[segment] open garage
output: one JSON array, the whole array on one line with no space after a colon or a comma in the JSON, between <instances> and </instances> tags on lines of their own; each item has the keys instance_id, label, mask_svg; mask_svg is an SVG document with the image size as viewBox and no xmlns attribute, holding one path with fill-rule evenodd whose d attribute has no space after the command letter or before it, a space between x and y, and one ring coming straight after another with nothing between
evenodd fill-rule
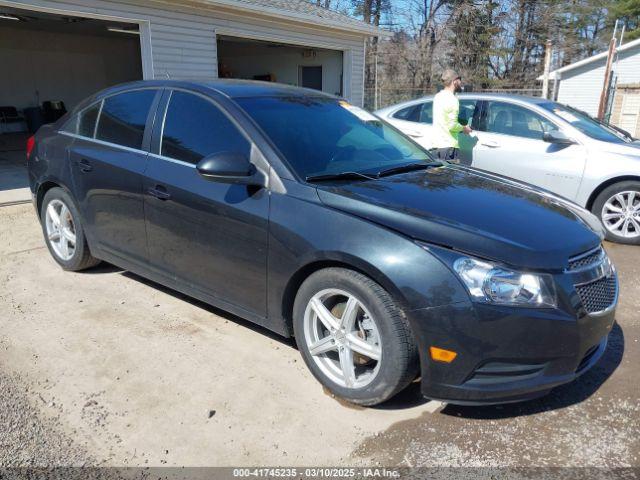
<instances>
[{"instance_id":1,"label":"open garage","mask_svg":"<svg viewBox=\"0 0 640 480\"><path fill-rule=\"evenodd\" d=\"M343 51L301 46L220 35L217 39L217 45L220 77L270 81L311 88L335 95L343 95Z\"/></svg>"},{"instance_id":2,"label":"open garage","mask_svg":"<svg viewBox=\"0 0 640 480\"><path fill-rule=\"evenodd\" d=\"M0 61L3 67L3 73L0 77L0 105L15 108L32 132L44 121L50 121L67 109L71 109L85 97L99 90L118 83L142 79L139 25L5 7L0 10ZM4 133L23 130L24 126L15 121L4 123Z\"/></svg>"}]
</instances>

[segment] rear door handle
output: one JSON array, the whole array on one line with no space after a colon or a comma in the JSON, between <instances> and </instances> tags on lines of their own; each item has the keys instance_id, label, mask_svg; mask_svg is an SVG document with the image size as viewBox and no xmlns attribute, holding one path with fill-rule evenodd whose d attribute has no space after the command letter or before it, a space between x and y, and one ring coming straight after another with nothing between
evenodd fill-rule
<instances>
[{"instance_id":1,"label":"rear door handle","mask_svg":"<svg viewBox=\"0 0 640 480\"><path fill-rule=\"evenodd\" d=\"M82 159L77 162L80 170L85 173L90 172L94 169L87 159Z\"/></svg>"},{"instance_id":2,"label":"rear door handle","mask_svg":"<svg viewBox=\"0 0 640 480\"><path fill-rule=\"evenodd\" d=\"M168 194L166 187L157 184L155 188L150 188L148 189L148 193L152 196L161 200L166 200L170 198L171 196L169 192Z\"/></svg>"}]
</instances>

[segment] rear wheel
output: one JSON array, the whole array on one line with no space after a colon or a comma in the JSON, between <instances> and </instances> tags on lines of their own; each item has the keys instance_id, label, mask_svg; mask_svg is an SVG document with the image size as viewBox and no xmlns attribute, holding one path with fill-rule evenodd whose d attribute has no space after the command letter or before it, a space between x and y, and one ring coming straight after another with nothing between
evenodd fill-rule
<instances>
[{"instance_id":1,"label":"rear wheel","mask_svg":"<svg viewBox=\"0 0 640 480\"><path fill-rule=\"evenodd\" d=\"M294 306L294 326L296 341L306 363L316 378L334 394L351 402L363 405L374 405L385 401L403 389L415 378L418 368L417 349L404 313L384 289L369 278L357 272L340 268L330 268L313 273L300 287Z\"/></svg>"},{"instance_id":2,"label":"rear wheel","mask_svg":"<svg viewBox=\"0 0 640 480\"><path fill-rule=\"evenodd\" d=\"M640 244L640 181L623 181L608 187L599 194L594 203L592 212L599 217L605 228L607 239L618 243L635 244Z\"/></svg>"},{"instance_id":3,"label":"rear wheel","mask_svg":"<svg viewBox=\"0 0 640 480\"><path fill-rule=\"evenodd\" d=\"M92 256L88 247L82 226L79 213L71 197L61 188L57 187L49 190L44 197L41 209L41 222L47 246L53 258L63 269L73 271L80 271L97 265L100 261Z\"/></svg>"}]
</instances>

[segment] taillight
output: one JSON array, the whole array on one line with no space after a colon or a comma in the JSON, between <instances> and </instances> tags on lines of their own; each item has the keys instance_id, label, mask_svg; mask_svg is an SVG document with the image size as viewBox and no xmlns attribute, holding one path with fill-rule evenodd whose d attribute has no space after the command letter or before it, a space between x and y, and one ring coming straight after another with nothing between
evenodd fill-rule
<instances>
[{"instance_id":1,"label":"taillight","mask_svg":"<svg viewBox=\"0 0 640 480\"><path fill-rule=\"evenodd\" d=\"M35 136L31 135L28 139L26 145L26 156L27 160L29 160L31 156L33 150L35 146Z\"/></svg>"}]
</instances>

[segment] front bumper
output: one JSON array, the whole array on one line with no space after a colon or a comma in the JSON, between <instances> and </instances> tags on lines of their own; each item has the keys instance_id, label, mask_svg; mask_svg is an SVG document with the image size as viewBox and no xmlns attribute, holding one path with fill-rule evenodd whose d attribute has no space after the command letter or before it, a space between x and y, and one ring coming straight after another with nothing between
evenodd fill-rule
<instances>
[{"instance_id":1,"label":"front bumper","mask_svg":"<svg viewBox=\"0 0 640 480\"><path fill-rule=\"evenodd\" d=\"M422 391L425 397L450 403L472 405L506 403L526 400L546 394L554 387L572 381L597 363L606 349L608 335L614 323L617 294L614 304L603 313L589 314L578 306L579 300L570 297L567 309L526 309L467 302L439 307L415 310L410 315L420 350L422 381ZM428 354L430 345L458 352L457 356L451 364L433 361Z\"/></svg>"}]
</instances>

